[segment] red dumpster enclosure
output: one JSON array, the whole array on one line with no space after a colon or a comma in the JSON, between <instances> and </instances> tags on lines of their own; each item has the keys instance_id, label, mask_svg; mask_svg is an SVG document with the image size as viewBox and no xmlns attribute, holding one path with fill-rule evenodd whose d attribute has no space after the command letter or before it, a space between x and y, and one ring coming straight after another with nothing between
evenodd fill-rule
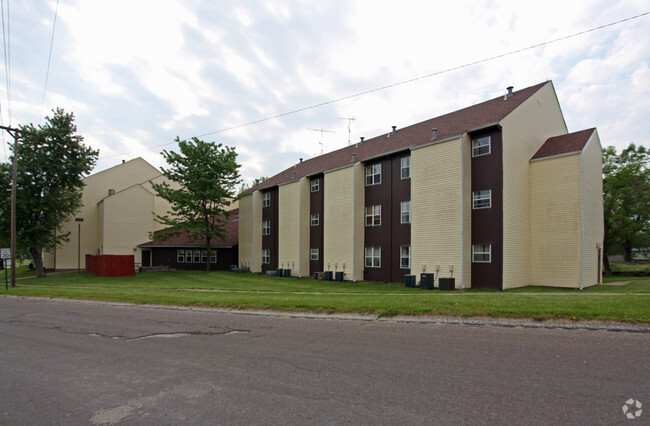
<instances>
[{"instance_id":1,"label":"red dumpster enclosure","mask_svg":"<svg viewBox=\"0 0 650 426\"><path fill-rule=\"evenodd\" d=\"M102 276L134 276L135 272L134 255L86 255L86 272Z\"/></svg>"}]
</instances>

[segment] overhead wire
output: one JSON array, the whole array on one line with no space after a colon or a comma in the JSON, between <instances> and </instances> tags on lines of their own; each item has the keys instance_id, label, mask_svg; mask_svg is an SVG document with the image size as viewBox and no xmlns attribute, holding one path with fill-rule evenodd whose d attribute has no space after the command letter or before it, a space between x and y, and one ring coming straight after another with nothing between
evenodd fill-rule
<instances>
[{"instance_id":1,"label":"overhead wire","mask_svg":"<svg viewBox=\"0 0 650 426\"><path fill-rule=\"evenodd\" d=\"M51 37L50 47L47 65L43 95L41 108L41 112L39 115L42 121L43 109L45 105L46 96L49 77L49 74L51 62L53 47L57 19L58 11L59 0L57 0L56 4Z\"/></svg>"},{"instance_id":2,"label":"overhead wire","mask_svg":"<svg viewBox=\"0 0 650 426\"><path fill-rule=\"evenodd\" d=\"M194 137L200 138L241 128L298 113L369 94L407 84L424 79L429 78L465 68L499 59L569 39L600 30L642 17L650 14L650 12L646 12L637 15L606 24L540 43L485 58L453 67L394 83L323 102L309 106L252 121L195 136ZM170 142L168 143L151 146L138 150L100 157L100 160L121 156L176 144L176 142Z\"/></svg>"},{"instance_id":3,"label":"overhead wire","mask_svg":"<svg viewBox=\"0 0 650 426\"><path fill-rule=\"evenodd\" d=\"M5 23L4 0L0 0L0 13L2 16L2 26L3 46L6 83L7 103L8 124L11 125L11 118L10 73L8 54L8 42L9 36L8 32L9 26L9 4L7 0L7 30L5 30ZM7 151L7 145L4 132L2 132L2 136L4 155L5 160L8 160L6 149ZM0 100L0 125L4 125L4 120L1 107L2 103Z\"/></svg>"}]
</instances>

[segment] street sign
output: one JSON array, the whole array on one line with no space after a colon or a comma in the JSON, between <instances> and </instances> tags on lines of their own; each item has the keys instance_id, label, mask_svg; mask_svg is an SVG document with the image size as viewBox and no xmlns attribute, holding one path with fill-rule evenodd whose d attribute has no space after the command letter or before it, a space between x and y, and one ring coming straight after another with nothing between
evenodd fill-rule
<instances>
[{"instance_id":1,"label":"street sign","mask_svg":"<svg viewBox=\"0 0 650 426\"><path fill-rule=\"evenodd\" d=\"M9 248L1 248L0 251L0 258L5 259L10 259L11 257L11 249Z\"/></svg>"}]
</instances>

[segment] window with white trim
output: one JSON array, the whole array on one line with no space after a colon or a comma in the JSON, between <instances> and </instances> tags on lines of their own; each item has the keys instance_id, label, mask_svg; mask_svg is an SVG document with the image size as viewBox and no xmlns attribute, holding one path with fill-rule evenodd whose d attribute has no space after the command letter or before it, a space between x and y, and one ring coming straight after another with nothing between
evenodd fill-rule
<instances>
[{"instance_id":1,"label":"window with white trim","mask_svg":"<svg viewBox=\"0 0 650 426\"><path fill-rule=\"evenodd\" d=\"M411 249L410 246L404 246L400 247L400 268L403 269L410 269L410 257L411 259L410 253Z\"/></svg>"},{"instance_id":2,"label":"window with white trim","mask_svg":"<svg viewBox=\"0 0 650 426\"><path fill-rule=\"evenodd\" d=\"M381 183L381 163L366 166L366 186L377 185Z\"/></svg>"},{"instance_id":3,"label":"window with white trim","mask_svg":"<svg viewBox=\"0 0 650 426\"><path fill-rule=\"evenodd\" d=\"M177 252L177 263L184 263L185 259L185 250L183 249L178 249Z\"/></svg>"},{"instance_id":4,"label":"window with white trim","mask_svg":"<svg viewBox=\"0 0 650 426\"><path fill-rule=\"evenodd\" d=\"M262 263L265 264L270 264L270 249L263 249L262 252Z\"/></svg>"},{"instance_id":5,"label":"window with white trim","mask_svg":"<svg viewBox=\"0 0 650 426\"><path fill-rule=\"evenodd\" d=\"M315 213L310 215L310 222L311 226L319 226L319 213Z\"/></svg>"},{"instance_id":6,"label":"window with white trim","mask_svg":"<svg viewBox=\"0 0 650 426\"><path fill-rule=\"evenodd\" d=\"M381 268L381 247L365 247L365 266L371 268Z\"/></svg>"},{"instance_id":7,"label":"window with white trim","mask_svg":"<svg viewBox=\"0 0 650 426\"><path fill-rule=\"evenodd\" d=\"M366 206L366 226L381 226L381 205L374 206Z\"/></svg>"},{"instance_id":8,"label":"window with white trim","mask_svg":"<svg viewBox=\"0 0 650 426\"><path fill-rule=\"evenodd\" d=\"M185 252L185 263L192 263L192 249L186 249Z\"/></svg>"},{"instance_id":9,"label":"window with white trim","mask_svg":"<svg viewBox=\"0 0 650 426\"><path fill-rule=\"evenodd\" d=\"M317 248L311 248L310 251L310 260L315 261L319 260L319 249Z\"/></svg>"},{"instance_id":10,"label":"window with white trim","mask_svg":"<svg viewBox=\"0 0 650 426\"><path fill-rule=\"evenodd\" d=\"M265 192L267 193L263 193L262 200L262 207L267 207L271 205L271 193L269 192Z\"/></svg>"},{"instance_id":11,"label":"window with white trim","mask_svg":"<svg viewBox=\"0 0 650 426\"><path fill-rule=\"evenodd\" d=\"M411 166L411 157L409 156L407 157L402 157L401 160L401 179L407 179L411 177L410 164Z\"/></svg>"},{"instance_id":12,"label":"window with white trim","mask_svg":"<svg viewBox=\"0 0 650 426\"><path fill-rule=\"evenodd\" d=\"M476 157L489 154L491 153L491 138L489 135L484 137L472 140L472 157Z\"/></svg>"},{"instance_id":13,"label":"window with white trim","mask_svg":"<svg viewBox=\"0 0 650 426\"><path fill-rule=\"evenodd\" d=\"M402 224L406 224L411 223L411 216L410 218L411 210L411 202L409 201L403 201L405 202L401 202L401 210L400 223Z\"/></svg>"},{"instance_id":14,"label":"window with white trim","mask_svg":"<svg viewBox=\"0 0 650 426\"><path fill-rule=\"evenodd\" d=\"M201 263L201 251L200 249L196 249L192 251L194 252L193 258L193 262L196 263Z\"/></svg>"},{"instance_id":15,"label":"window with white trim","mask_svg":"<svg viewBox=\"0 0 650 426\"><path fill-rule=\"evenodd\" d=\"M320 179L312 179L311 182L311 192L317 192L319 191L319 187Z\"/></svg>"},{"instance_id":16,"label":"window with white trim","mask_svg":"<svg viewBox=\"0 0 650 426\"><path fill-rule=\"evenodd\" d=\"M473 209L482 209L491 208L491 190L483 190L477 191L472 192L473 204Z\"/></svg>"},{"instance_id":17,"label":"window with white trim","mask_svg":"<svg viewBox=\"0 0 650 426\"><path fill-rule=\"evenodd\" d=\"M202 250L201 253L201 263L207 263L208 259L207 252L207 250Z\"/></svg>"},{"instance_id":18,"label":"window with white trim","mask_svg":"<svg viewBox=\"0 0 650 426\"><path fill-rule=\"evenodd\" d=\"M491 263L491 244L473 244L472 247L472 262L477 263Z\"/></svg>"},{"instance_id":19,"label":"window with white trim","mask_svg":"<svg viewBox=\"0 0 650 426\"><path fill-rule=\"evenodd\" d=\"M267 221L263 221L262 231L262 235L270 235L271 221L269 220L265 220Z\"/></svg>"},{"instance_id":20,"label":"window with white trim","mask_svg":"<svg viewBox=\"0 0 650 426\"><path fill-rule=\"evenodd\" d=\"M210 263L217 263L217 250L215 249L210 252Z\"/></svg>"}]
</instances>

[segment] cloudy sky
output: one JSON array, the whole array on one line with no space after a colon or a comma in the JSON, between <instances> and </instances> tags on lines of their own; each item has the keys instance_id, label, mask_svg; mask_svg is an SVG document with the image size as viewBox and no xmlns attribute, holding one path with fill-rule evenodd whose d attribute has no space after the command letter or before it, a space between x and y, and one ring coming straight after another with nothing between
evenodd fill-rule
<instances>
[{"instance_id":1,"label":"cloudy sky","mask_svg":"<svg viewBox=\"0 0 650 426\"><path fill-rule=\"evenodd\" d=\"M650 12L648 0L548 0L544 2L497 0L413 1L297 0L243 1L153 0L58 0L33 0L3 0L6 59L0 67L0 102L3 125L38 124L57 106L75 114L79 132L87 144L101 151L95 172L139 156L157 167L164 166L161 149L175 150L174 138L199 138L236 147L245 182L260 176L271 176L299 161L347 145L349 137L354 141L384 133L394 125L402 127L504 94L506 86L521 88L552 79L570 132L597 126L603 145L614 145L620 150L632 142L650 146L650 15L627 19ZM10 137L4 133L0 161L8 158ZM524 49L586 31L581 35L529 49ZM55 15L56 20L49 72L48 65ZM482 60L521 50L526 50L486 61Z\"/></svg>"}]
</instances>

